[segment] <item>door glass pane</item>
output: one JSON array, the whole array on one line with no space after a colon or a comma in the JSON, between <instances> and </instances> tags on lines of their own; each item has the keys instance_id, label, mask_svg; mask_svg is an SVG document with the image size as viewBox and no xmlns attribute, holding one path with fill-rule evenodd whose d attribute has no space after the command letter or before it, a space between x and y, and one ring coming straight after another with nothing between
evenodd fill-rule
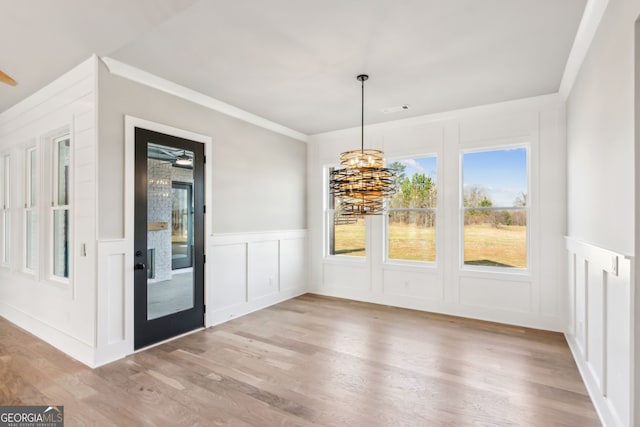
<instances>
[{"instance_id":1,"label":"door glass pane","mask_svg":"<svg viewBox=\"0 0 640 427\"><path fill-rule=\"evenodd\" d=\"M69 177L70 155L70 141L69 138L57 141L56 147L57 151L57 168L56 172L57 186L57 205L61 206L68 205L69 189Z\"/></svg>"},{"instance_id":2,"label":"door glass pane","mask_svg":"<svg viewBox=\"0 0 640 427\"><path fill-rule=\"evenodd\" d=\"M55 209L53 213L53 275L62 278L69 278L69 213L68 209Z\"/></svg>"},{"instance_id":3,"label":"door glass pane","mask_svg":"<svg viewBox=\"0 0 640 427\"><path fill-rule=\"evenodd\" d=\"M193 209L192 183L175 182L175 180L172 185L172 222L171 226L172 234L172 263L174 269L187 268L192 267L192 255Z\"/></svg>"},{"instance_id":4,"label":"door glass pane","mask_svg":"<svg viewBox=\"0 0 640 427\"><path fill-rule=\"evenodd\" d=\"M190 211L187 190L174 193L174 183L193 183L193 169L188 158L193 159L193 153L187 150L179 150L172 147L149 143L147 154L147 172L148 176L147 189L147 314L149 320L186 310L194 307L194 273L191 264L176 269L173 262L174 252L174 235L178 247L186 254L190 241Z\"/></svg>"}]
</instances>

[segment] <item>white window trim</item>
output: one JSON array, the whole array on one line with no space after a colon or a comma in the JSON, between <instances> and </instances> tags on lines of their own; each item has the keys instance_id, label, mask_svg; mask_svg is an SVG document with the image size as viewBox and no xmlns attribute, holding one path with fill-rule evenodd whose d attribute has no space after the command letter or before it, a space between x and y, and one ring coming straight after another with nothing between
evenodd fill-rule
<instances>
[{"instance_id":1,"label":"white window trim","mask_svg":"<svg viewBox=\"0 0 640 427\"><path fill-rule=\"evenodd\" d=\"M460 272L479 273L491 273L501 275L507 275L532 276L531 261L531 241L532 235L531 231L532 225L531 217L532 183L533 180L531 175L532 169L532 144L529 142L519 142L519 143L499 145L491 145L466 149L461 149L459 153L459 183L458 194L459 200L458 204L459 250L458 258ZM526 210L527 218L526 241L526 268L512 267L479 266L469 265L465 264L464 259L465 244L464 239L464 214L466 210L479 210L483 208L468 208L464 207L464 154L479 153L485 152L509 150L523 148L527 150L527 196L527 207L491 207L492 210Z\"/></svg>"}]
</instances>

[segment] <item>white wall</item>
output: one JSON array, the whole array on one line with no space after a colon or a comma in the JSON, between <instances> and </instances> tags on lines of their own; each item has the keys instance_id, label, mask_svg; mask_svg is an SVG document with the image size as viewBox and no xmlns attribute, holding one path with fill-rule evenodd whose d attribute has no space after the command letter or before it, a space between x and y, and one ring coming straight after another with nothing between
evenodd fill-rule
<instances>
[{"instance_id":1,"label":"white wall","mask_svg":"<svg viewBox=\"0 0 640 427\"><path fill-rule=\"evenodd\" d=\"M603 288L601 284L610 276L601 277L599 266L608 261L607 257L581 257L576 260L576 276L569 275L568 290L576 289L576 299L569 299L569 310L584 321L589 331L609 331L604 344L601 336L589 345L596 346L595 354L606 361L617 361L612 370L614 377L601 367L601 361L593 359L588 345L572 345L578 366L585 367L581 371L594 402L606 425L640 425L640 371L637 367L640 348L636 319L640 309L639 296L635 289L638 260L633 258L639 243L637 186L640 181L640 161L636 140L638 66L636 24L640 11L640 2L636 0L610 0L567 101L568 199L568 241L581 246L569 248L569 255L579 253L585 245L597 253L625 255L631 263L628 278L619 279ZM570 324L567 334L568 341L578 343L587 331L578 324ZM583 277L583 258L587 265L595 265L597 270ZM607 301L617 301L612 310L606 311ZM603 376L608 379L604 391L600 386ZM617 376L621 373L631 378L630 382ZM595 294L587 294L590 288ZM583 295L591 295L587 301Z\"/></svg>"},{"instance_id":2,"label":"white wall","mask_svg":"<svg viewBox=\"0 0 640 427\"><path fill-rule=\"evenodd\" d=\"M366 261L327 256L323 253L323 166L336 164L341 151L359 146L359 128L317 135L310 138L309 170L309 213L311 290L317 293L385 304L560 331L564 329L564 306L565 260L563 237L565 230L565 129L564 104L557 94L543 97L370 126L365 131L366 147L384 149L387 158L437 153L439 165L438 187L440 196L437 224L437 266L418 266L383 264L382 217L371 217ZM473 271L460 267L459 186L460 150L475 148L493 148L521 143L529 144L531 193L530 230L530 267L527 273Z\"/></svg>"},{"instance_id":3,"label":"white wall","mask_svg":"<svg viewBox=\"0 0 640 427\"><path fill-rule=\"evenodd\" d=\"M568 199L568 235L576 239L618 252L628 254L634 254L634 67L634 23L640 13L640 1L611 0L608 6L567 101Z\"/></svg>"},{"instance_id":4,"label":"white wall","mask_svg":"<svg viewBox=\"0 0 640 427\"><path fill-rule=\"evenodd\" d=\"M204 143L207 156L206 215L208 261L205 272L206 327L306 292L306 143L120 77L111 76L97 57L92 57L45 88L0 115L0 156L10 154L12 159L12 204L11 265L0 268L0 314L89 366L96 366L122 357L133 352L133 228L133 139L124 137L134 129L125 127L125 115L131 113L160 123L145 120L131 121L155 130L180 136ZM37 144L40 149L40 175L42 212L46 212L51 179L46 175L51 163L50 137L62 129L69 129L73 146L72 161L73 191L72 279L68 285L51 280L45 270L49 228L41 224L41 272L36 275L23 272L24 161L26 148Z\"/></svg>"},{"instance_id":5,"label":"white wall","mask_svg":"<svg viewBox=\"0 0 640 427\"><path fill-rule=\"evenodd\" d=\"M133 351L133 169L133 121L138 126L204 143L207 157L205 193L206 213L205 224L206 242L205 292L206 312L205 326L210 326L306 292L306 143L213 110L201 104L135 81L111 74L102 64L99 69L100 100L99 105L99 241L98 292L97 365L122 357ZM175 84L165 82L175 90ZM180 89L185 95L191 92Z\"/></svg>"},{"instance_id":6,"label":"white wall","mask_svg":"<svg viewBox=\"0 0 640 427\"><path fill-rule=\"evenodd\" d=\"M99 219L99 234L101 239L118 239L124 236L124 116L128 115L209 136L213 139L211 155L213 187L205 190L213 195L213 214L210 233L235 233L298 229L306 229L306 143L229 116L196 103L110 73L102 63L100 67L99 150L99 203L101 215Z\"/></svg>"},{"instance_id":7,"label":"white wall","mask_svg":"<svg viewBox=\"0 0 640 427\"><path fill-rule=\"evenodd\" d=\"M96 244L96 121L97 57L92 57L35 94L0 115L0 155L8 153L12 156L12 233L10 237L12 244L10 268L0 268L0 315L15 323L84 363L92 365L95 347ZM51 152L52 136L66 130L70 133L72 150L72 205L71 278L69 283L61 283L50 278L51 257L49 247L51 243L48 206L50 199L52 153ZM39 190L38 195L39 211L39 270L35 274L24 272L24 220L25 148L34 145L38 147Z\"/></svg>"}]
</instances>

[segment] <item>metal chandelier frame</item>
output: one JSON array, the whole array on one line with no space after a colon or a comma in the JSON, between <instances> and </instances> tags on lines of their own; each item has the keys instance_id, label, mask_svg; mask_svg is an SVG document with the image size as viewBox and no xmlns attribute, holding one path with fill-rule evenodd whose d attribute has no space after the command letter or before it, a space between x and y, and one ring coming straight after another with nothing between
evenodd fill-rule
<instances>
[{"instance_id":1,"label":"metal chandelier frame","mask_svg":"<svg viewBox=\"0 0 640 427\"><path fill-rule=\"evenodd\" d=\"M357 80L361 82L362 93L361 98L361 148L344 152L340 156L340 165L343 167L332 170L330 174L330 193L340 201L340 207L337 213L341 215L352 216L381 215L384 211L386 206L386 200L397 192L397 184L395 172L385 166L384 154L382 150L364 148L364 83L370 76L363 74L357 76Z\"/></svg>"}]
</instances>

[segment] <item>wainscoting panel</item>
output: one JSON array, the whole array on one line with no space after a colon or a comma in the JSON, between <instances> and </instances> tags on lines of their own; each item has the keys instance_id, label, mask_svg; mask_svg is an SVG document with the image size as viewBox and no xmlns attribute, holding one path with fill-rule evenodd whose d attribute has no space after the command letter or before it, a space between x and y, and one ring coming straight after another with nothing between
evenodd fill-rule
<instances>
[{"instance_id":1,"label":"wainscoting panel","mask_svg":"<svg viewBox=\"0 0 640 427\"><path fill-rule=\"evenodd\" d=\"M369 292L370 288L370 267L366 262L355 262L341 263L324 262L323 267L323 283L326 288L334 289L342 292L358 294L364 294Z\"/></svg>"},{"instance_id":2,"label":"wainscoting panel","mask_svg":"<svg viewBox=\"0 0 640 427\"><path fill-rule=\"evenodd\" d=\"M94 365L99 366L121 358L133 352L133 258L132 249L124 239L98 241L98 293L97 316L97 345Z\"/></svg>"},{"instance_id":3,"label":"wainscoting panel","mask_svg":"<svg viewBox=\"0 0 640 427\"><path fill-rule=\"evenodd\" d=\"M293 238L289 239L284 239L280 240L280 291L299 288L305 284L306 277L307 244L305 238Z\"/></svg>"},{"instance_id":4,"label":"wainscoting panel","mask_svg":"<svg viewBox=\"0 0 640 427\"><path fill-rule=\"evenodd\" d=\"M209 276L210 290L211 296L207 292L208 308L215 310L248 302L247 283L247 243L237 243L216 246L212 246L208 253L209 263L211 267Z\"/></svg>"},{"instance_id":5,"label":"wainscoting panel","mask_svg":"<svg viewBox=\"0 0 640 427\"><path fill-rule=\"evenodd\" d=\"M586 312L587 314L587 347L586 358L593 377L604 394L606 385L604 381L604 371L603 366L604 354L606 347L604 328L606 325L606 299L607 295L604 291L606 278L603 278L603 271L595 266L587 264L587 273L586 294L588 295Z\"/></svg>"},{"instance_id":6,"label":"wainscoting panel","mask_svg":"<svg viewBox=\"0 0 640 427\"><path fill-rule=\"evenodd\" d=\"M107 281L108 305L107 316L108 314L108 343L113 344L125 340L125 326L124 295L125 291L124 287L125 281L125 254L112 254L107 259L107 271L108 277Z\"/></svg>"},{"instance_id":7,"label":"wainscoting panel","mask_svg":"<svg viewBox=\"0 0 640 427\"><path fill-rule=\"evenodd\" d=\"M432 272L400 270L385 268L383 275L383 293L386 295L394 295L441 302L444 300L442 281L439 274L435 271Z\"/></svg>"},{"instance_id":8,"label":"wainscoting panel","mask_svg":"<svg viewBox=\"0 0 640 427\"><path fill-rule=\"evenodd\" d=\"M575 296L574 305L576 330L575 337L576 342L586 357L588 348L587 343L586 329L587 327L587 316L586 312L588 295L587 294L587 263L585 259L577 254L572 257L575 259L575 265L570 268L575 268L575 282L574 286L575 292Z\"/></svg>"},{"instance_id":9,"label":"wainscoting panel","mask_svg":"<svg viewBox=\"0 0 640 427\"><path fill-rule=\"evenodd\" d=\"M247 266L248 275L247 279L249 300L255 300L277 293L279 288L279 240L269 240L271 241L254 242L248 243Z\"/></svg>"},{"instance_id":10,"label":"wainscoting panel","mask_svg":"<svg viewBox=\"0 0 640 427\"><path fill-rule=\"evenodd\" d=\"M569 326L565 334L575 359L593 402L605 426L631 426L631 377L633 370L631 323L631 261L630 257L569 238L565 238L569 262L568 289L568 313L575 317L567 322Z\"/></svg>"},{"instance_id":11,"label":"wainscoting panel","mask_svg":"<svg viewBox=\"0 0 640 427\"><path fill-rule=\"evenodd\" d=\"M241 233L213 235L207 253L207 268L205 298L207 306L206 319L206 326L212 326L307 292L306 261L306 230L294 230L253 233Z\"/></svg>"},{"instance_id":12,"label":"wainscoting panel","mask_svg":"<svg viewBox=\"0 0 640 427\"><path fill-rule=\"evenodd\" d=\"M460 304L462 305L478 307L486 309L528 313L531 309L531 286L530 282L523 281L503 280L461 276L459 280L459 286Z\"/></svg>"}]
</instances>

